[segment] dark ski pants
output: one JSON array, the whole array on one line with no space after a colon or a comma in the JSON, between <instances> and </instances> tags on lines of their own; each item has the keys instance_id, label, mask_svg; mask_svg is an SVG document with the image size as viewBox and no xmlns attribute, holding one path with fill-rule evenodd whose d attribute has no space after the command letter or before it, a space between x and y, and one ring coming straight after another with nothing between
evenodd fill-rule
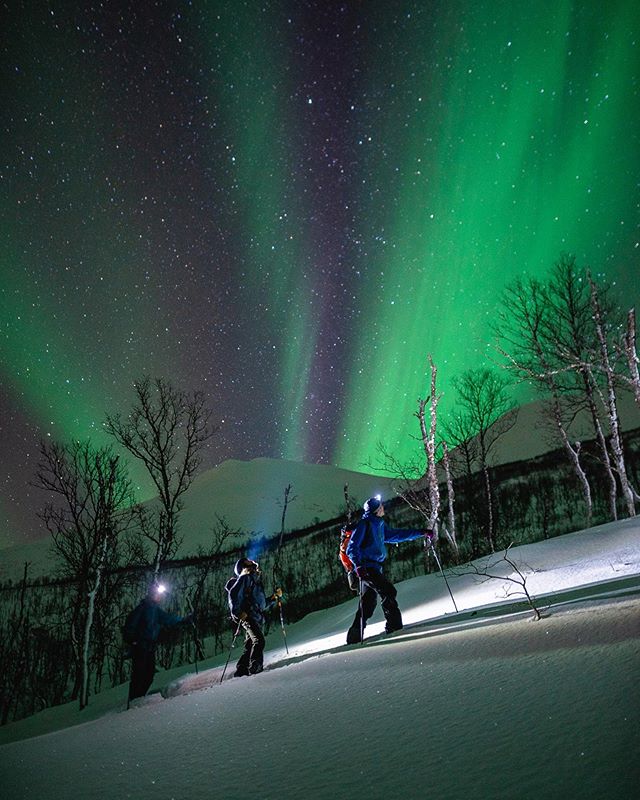
<instances>
[{"instance_id":1,"label":"dark ski pants","mask_svg":"<svg viewBox=\"0 0 640 800\"><path fill-rule=\"evenodd\" d=\"M262 632L261 626L255 619L247 618L249 619L243 620L241 624L245 631L244 651L237 663L234 675L237 677L247 675L260 673L263 669L263 656L265 644L265 638Z\"/></svg>"},{"instance_id":2,"label":"dark ski pants","mask_svg":"<svg viewBox=\"0 0 640 800\"><path fill-rule=\"evenodd\" d=\"M361 641L361 633L375 610L378 595L380 597L382 609L386 620L385 631L389 633L403 628L402 617L396 599L397 591L391 582L386 579L380 572L370 569L367 580L361 580L362 592L356 615L347 635L347 643L355 643Z\"/></svg>"},{"instance_id":3,"label":"dark ski pants","mask_svg":"<svg viewBox=\"0 0 640 800\"><path fill-rule=\"evenodd\" d=\"M144 696L152 684L155 671L155 654L154 649L150 649L137 645L132 645L132 668L129 692L129 700Z\"/></svg>"}]
</instances>

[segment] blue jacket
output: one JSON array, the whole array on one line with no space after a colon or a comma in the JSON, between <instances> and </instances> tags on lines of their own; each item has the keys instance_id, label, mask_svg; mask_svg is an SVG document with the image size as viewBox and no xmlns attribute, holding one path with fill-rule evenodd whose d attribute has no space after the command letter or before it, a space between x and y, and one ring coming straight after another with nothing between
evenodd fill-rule
<instances>
[{"instance_id":1,"label":"blue jacket","mask_svg":"<svg viewBox=\"0 0 640 800\"><path fill-rule=\"evenodd\" d=\"M372 568L381 572L383 563L387 556L385 544L412 540L420 538L424 535L423 531L412 529L396 529L387 526L382 517L366 512L353 532L348 543L346 550L347 555L356 567Z\"/></svg>"},{"instance_id":2,"label":"blue jacket","mask_svg":"<svg viewBox=\"0 0 640 800\"><path fill-rule=\"evenodd\" d=\"M170 614L162 609L159 604L145 597L129 615L125 623L123 631L123 637L126 642L138 645L147 650L153 650L162 628L171 627L185 622L186 618Z\"/></svg>"},{"instance_id":3,"label":"blue jacket","mask_svg":"<svg viewBox=\"0 0 640 800\"><path fill-rule=\"evenodd\" d=\"M225 586L228 596L229 608L233 619L237 622L242 611L246 612L249 617L260 625L265 622L264 612L274 604L267 601L261 579L255 572L231 578Z\"/></svg>"}]
</instances>

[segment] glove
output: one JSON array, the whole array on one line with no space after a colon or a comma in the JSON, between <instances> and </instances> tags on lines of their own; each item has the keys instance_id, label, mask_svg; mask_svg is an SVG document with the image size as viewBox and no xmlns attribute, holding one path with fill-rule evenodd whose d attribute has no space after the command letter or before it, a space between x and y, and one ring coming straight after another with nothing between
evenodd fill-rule
<instances>
[{"instance_id":1,"label":"glove","mask_svg":"<svg viewBox=\"0 0 640 800\"><path fill-rule=\"evenodd\" d=\"M246 611L241 611L239 615L238 616L239 621L243 621L247 619L248 617L248 615Z\"/></svg>"},{"instance_id":2,"label":"glove","mask_svg":"<svg viewBox=\"0 0 640 800\"><path fill-rule=\"evenodd\" d=\"M363 566L355 566L355 572L360 580L366 580L369 578L370 574L369 570Z\"/></svg>"},{"instance_id":3,"label":"glove","mask_svg":"<svg viewBox=\"0 0 640 800\"><path fill-rule=\"evenodd\" d=\"M426 530L424 533L425 540L427 545L432 546L435 542L436 539L435 532L431 530Z\"/></svg>"}]
</instances>

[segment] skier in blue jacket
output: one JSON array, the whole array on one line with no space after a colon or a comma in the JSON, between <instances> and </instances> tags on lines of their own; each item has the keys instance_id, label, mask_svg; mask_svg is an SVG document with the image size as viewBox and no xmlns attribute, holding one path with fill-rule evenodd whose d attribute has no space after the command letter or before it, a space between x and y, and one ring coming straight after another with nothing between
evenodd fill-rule
<instances>
[{"instance_id":1,"label":"skier in blue jacket","mask_svg":"<svg viewBox=\"0 0 640 800\"><path fill-rule=\"evenodd\" d=\"M386 621L385 630L388 634L403 628L402 617L396 599L397 591L391 582L384 577L382 567L387 555L385 544L402 542L432 535L430 531L411 529L395 529L387 526L383 519L384 513L384 506L379 496L368 498L364 505L364 514L352 534L345 552L354 565L354 569L360 581L360 603L353 622L347 633L347 644L362 642L364 627L376 608L378 594Z\"/></svg>"},{"instance_id":2,"label":"skier in blue jacket","mask_svg":"<svg viewBox=\"0 0 640 800\"><path fill-rule=\"evenodd\" d=\"M265 620L264 612L273 606L277 599L282 597L282 589L278 588L268 600L265 595L258 563L248 558L241 558L236 563L234 569L235 575L227 583L225 587L228 595L229 608L233 622L244 629L245 633L244 651L236 666L234 677L253 675L262 671L265 640L262 630Z\"/></svg>"},{"instance_id":3,"label":"skier in blue jacket","mask_svg":"<svg viewBox=\"0 0 640 800\"><path fill-rule=\"evenodd\" d=\"M160 605L166 590L162 584L153 583L146 596L128 616L123 629L123 639L129 644L132 660L132 666L129 693L129 701L145 695L152 683L155 671L155 650L157 641L162 629L192 622L193 614L181 617L170 614L162 609Z\"/></svg>"}]
</instances>

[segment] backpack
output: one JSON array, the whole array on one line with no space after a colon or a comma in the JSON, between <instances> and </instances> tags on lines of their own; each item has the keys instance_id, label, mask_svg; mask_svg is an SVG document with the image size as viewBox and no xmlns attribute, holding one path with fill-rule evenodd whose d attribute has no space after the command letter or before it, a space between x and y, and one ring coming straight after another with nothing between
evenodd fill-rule
<instances>
[{"instance_id":1,"label":"backpack","mask_svg":"<svg viewBox=\"0 0 640 800\"><path fill-rule=\"evenodd\" d=\"M341 528L340 537L339 554L339 559L343 566L347 574L347 578L350 589L355 592L360 592L360 582L355 572L354 564L346 553L347 546L358 522L352 523L348 523Z\"/></svg>"},{"instance_id":2,"label":"backpack","mask_svg":"<svg viewBox=\"0 0 640 800\"><path fill-rule=\"evenodd\" d=\"M131 645L137 640L138 634L138 628L142 611L141 604L138 604L128 615L122 628L122 636L123 642L127 645Z\"/></svg>"},{"instance_id":3,"label":"backpack","mask_svg":"<svg viewBox=\"0 0 640 800\"><path fill-rule=\"evenodd\" d=\"M339 554L339 558L346 572L349 573L354 570L354 566L346 551L347 546L355 528L355 524L347 524L341 528L340 537Z\"/></svg>"}]
</instances>

